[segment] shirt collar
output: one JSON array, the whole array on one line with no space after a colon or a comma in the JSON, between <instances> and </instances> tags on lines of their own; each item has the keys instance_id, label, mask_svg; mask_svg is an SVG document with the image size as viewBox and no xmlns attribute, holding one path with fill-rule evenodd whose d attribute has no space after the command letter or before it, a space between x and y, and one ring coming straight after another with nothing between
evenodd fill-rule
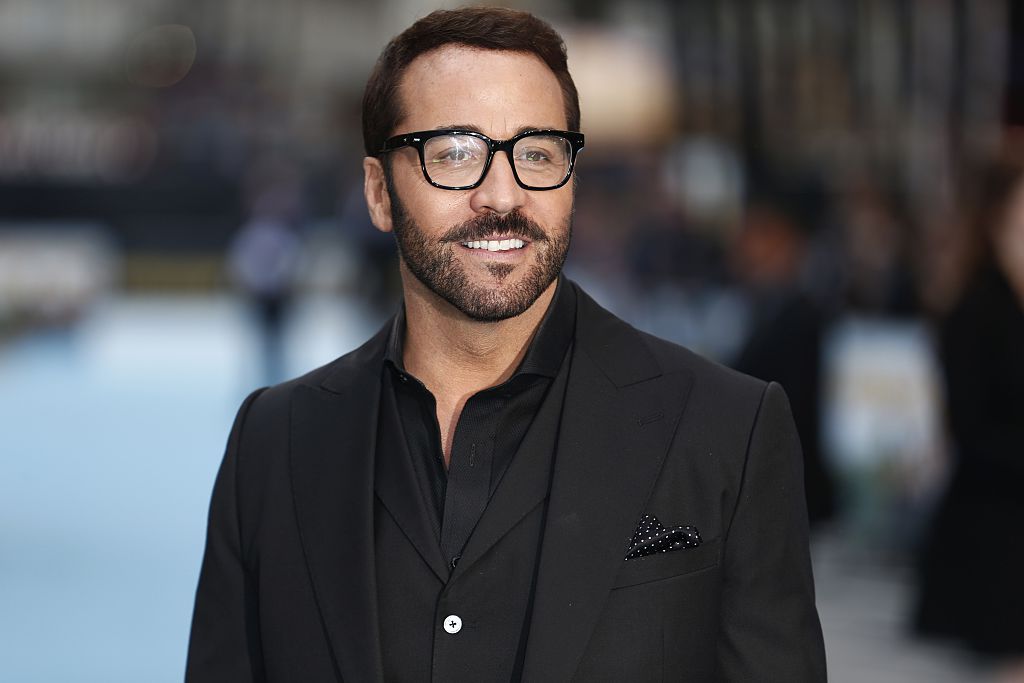
<instances>
[{"instance_id":1,"label":"shirt collar","mask_svg":"<svg viewBox=\"0 0 1024 683\"><path fill-rule=\"evenodd\" d=\"M554 296L519 366L513 375L528 374L539 375L554 378L557 374L574 333L576 312L576 290L560 275L557 281ZM399 371L404 373L403 352L404 337L406 322L404 304L394 319L389 336L384 357L385 363Z\"/></svg>"}]
</instances>

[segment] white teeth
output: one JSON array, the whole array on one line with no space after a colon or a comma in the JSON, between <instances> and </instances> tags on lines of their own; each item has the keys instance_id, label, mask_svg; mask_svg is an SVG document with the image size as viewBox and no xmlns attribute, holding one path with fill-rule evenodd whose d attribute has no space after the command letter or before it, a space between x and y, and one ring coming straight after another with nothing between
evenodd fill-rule
<instances>
[{"instance_id":1,"label":"white teeth","mask_svg":"<svg viewBox=\"0 0 1024 683\"><path fill-rule=\"evenodd\" d=\"M501 240L487 240L463 242L462 246L472 249L481 249L493 252L510 250L523 248L525 245L524 241L520 239L505 239Z\"/></svg>"}]
</instances>

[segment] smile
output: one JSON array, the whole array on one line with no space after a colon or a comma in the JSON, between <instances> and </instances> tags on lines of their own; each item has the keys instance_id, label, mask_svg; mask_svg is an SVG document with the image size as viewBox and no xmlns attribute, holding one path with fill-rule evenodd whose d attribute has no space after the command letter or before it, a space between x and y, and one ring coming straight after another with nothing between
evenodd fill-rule
<instances>
[{"instance_id":1,"label":"smile","mask_svg":"<svg viewBox=\"0 0 1024 683\"><path fill-rule=\"evenodd\" d=\"M525 241L518 239L504 239L500 240L488 240L461 242L462 246L472 249L476 249L485 250L493 252L520 249L525 246Z\"/></svg>"}]
</instances>

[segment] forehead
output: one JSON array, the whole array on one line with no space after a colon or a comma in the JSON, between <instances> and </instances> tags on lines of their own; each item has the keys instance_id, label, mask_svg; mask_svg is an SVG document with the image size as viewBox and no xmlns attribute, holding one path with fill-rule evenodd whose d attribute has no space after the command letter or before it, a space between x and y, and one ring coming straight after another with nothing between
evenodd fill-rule
<instances>
[{"instance_id":1,"label":"forehead","mask_svg":"<svg viewBox=\"0 0 1024 683\"><path fill-rule=\"evenodd\" d=\"M553 72L535 54L479 49L460 46L445 46L419 56L408 66L398 86L404 114L395 133L471 124L492 137L507 138L526 127L564 129L567 125L563 98L559 84Z\"/></svg>"}]
</instances>

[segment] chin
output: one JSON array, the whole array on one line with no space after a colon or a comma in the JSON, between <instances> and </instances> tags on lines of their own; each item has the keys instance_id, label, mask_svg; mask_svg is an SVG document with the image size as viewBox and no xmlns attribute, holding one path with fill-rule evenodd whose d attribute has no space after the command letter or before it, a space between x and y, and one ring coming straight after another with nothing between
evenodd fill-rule
<instances>
[{"instance_id":1,"label":"chin","mask_svg":"<svg viewBox=\"0 0 1024 683\"><path fill-rule=\"evenodd\" d=\"M441 281L423 278L412 271L417 280L435 295L469 319L480 322L497 322L514 318L528 311L547 290L557 276L537 279L538 269L533 269L514 281L507 274L499 282L489 278L483 282L475 282L463 272L457 276Z\"/></svg>"}]
</instances>

